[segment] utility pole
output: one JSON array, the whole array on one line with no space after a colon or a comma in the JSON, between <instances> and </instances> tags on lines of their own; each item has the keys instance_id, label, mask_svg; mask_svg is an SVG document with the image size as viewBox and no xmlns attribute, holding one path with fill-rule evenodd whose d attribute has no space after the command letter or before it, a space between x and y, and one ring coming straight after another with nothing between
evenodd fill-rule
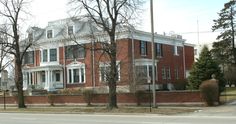
<instances>
[{"instance_id":1,"label":"utility pole","mask_svg":"<svg viewBox=\"0 0 236 124\"><path fill-rule=\"evenodd\" d=\"M152 80L153 88L152 86L153 94L153 106L154 108L157 107L156 104L156 90L155 79L156 81L155 76L156 76L155 73L155 51L154 36L154 28L153 13L153 0L150 0L150 7L151 23L151 31L152 37L151 35L151 40L152 46L151 44L152 48Z\"/></svg>"}]
</instances>

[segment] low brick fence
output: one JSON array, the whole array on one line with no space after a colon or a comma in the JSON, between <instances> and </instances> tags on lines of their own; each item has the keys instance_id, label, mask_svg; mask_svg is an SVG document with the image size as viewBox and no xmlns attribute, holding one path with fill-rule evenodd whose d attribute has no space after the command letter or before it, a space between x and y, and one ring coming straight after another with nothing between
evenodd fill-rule
<instances>
[{"instance_id":1,"label":"low brick fence","mask_svg":"<svg viewBox=\"0 0 236 124\"><path fill-rule=\"evenodd\" d=\"M200 92L198 91L160 91L156 92L156 100L157 104L197 104L202 103L202 100L200 96ZM86 103L82 95L53 95L51 98L53 99L53 103L56 104L84 104ZM138 100L135 94L131 93L119 93L118 92L117 97L118 104L137 104ZM25 96L25 103L28 104L49 104L49 99L47 95L43 96ZM108 94L95 94L92 100L92 104L106 104L108 101ZM17 98L14 96L7 96L6 99L6 103L9 104L17 104ZM145 93L143 98L140 100L141 104L148 104L150 100L149 98L150 98L148 93ZM0 100L0 104L3 104L3 98L1 95Z\"/></svg>"}]
</instances>

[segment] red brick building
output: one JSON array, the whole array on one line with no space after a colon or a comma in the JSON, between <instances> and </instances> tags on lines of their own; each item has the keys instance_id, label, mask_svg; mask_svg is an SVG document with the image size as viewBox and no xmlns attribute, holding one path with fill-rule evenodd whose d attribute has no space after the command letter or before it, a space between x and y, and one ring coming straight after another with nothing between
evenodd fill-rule
<instances>
[{"instance_id":1,"label":"red brick building","mask_svg":"<svg viewBox=\"0 0 236 124\"><path fill-rule=\"evenodd\" d=\"M107 36L93 25L86 21L65 19L49 22L47 27L43 29L36 27L29 28L27 41L32 41L34 45L28 50L24 57L23 73L24 79L24 89L34 86L33 87L40 89L52 90L64 88L81 88L88 87L96 89L99 92L107 92L106 76L106 70L109 70L109 61L102 51L94 51L88 48L101 46L98 42L107 42ZM151 41L151 33L138 30L133 30L123 29L117 33L116 39L117 41L117 58L118 74L117 91L129 92L137 88L147 88L147 79L152 76ZM168 89L173 89L172 84L179 80L185 79L194 61L194 47L190 44L186 44L184 39L178 35L167 36L163 35L155 34L155 58L156 89L161 89L166 85Z\"/></svg>"}]
</instances>

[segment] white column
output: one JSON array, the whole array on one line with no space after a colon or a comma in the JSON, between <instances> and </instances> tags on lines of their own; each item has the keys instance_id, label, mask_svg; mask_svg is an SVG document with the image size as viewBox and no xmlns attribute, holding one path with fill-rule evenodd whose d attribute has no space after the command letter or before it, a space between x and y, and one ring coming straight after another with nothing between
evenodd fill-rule
<instances>
[{"instance_id":1,"label":"white column","mask_svg":"<svg viewBox=\"0 0 236 124\"><path fill-rule=\"evenodd\" d=\"M43 89L48 89L48 81L49 83L48 71L45 71L45 88Z\"/></svg>"},{"instance_id":2,"label":"white column","mask_svg":"<svg viewBox=\"0 0 236 124\"><path fill-rule=\"evenodd\" d=\"M52 71L50 71L50 80L51 78L49 86L50 89L53 88L53 78Z\"/></svg>"},{"instance_id":3,"label":"white column","mask_svg":"<svg viewBox=\"0 0 236 124\"><path fill-rule=\"evenodd\" d=\"M31 78L31 72L28 73L29 79L29 83L31 86L32 82L32 78L31 80L32 76Z\"/></svg>"},{"instance_id":4,"label":"white column","mask_svg":"<svg viewBox=\"0 0 236 124\"><path fill-rule=\"evenodd\" d=\"M47 90L49 90L50 78L50 71L48 69L47 74L48 79L47 84Z\"/></svg>"},{"instance_id":5,"label":"white column","mask_svg":"<svg viewBox=\"0 0 236 124\"><path fill-rule=\"evenodd\" d=\"M71 69L71 83L74 83L74 69Z\"/></svg>"},{"instance_id":6,"label":"white column","mask_svg":"<svg viewBox=\"0 0 236 124\"><path fill-rule=\"evenodd\" d=\"M46 89L47 83L47 71L45 71L45 80L44 89ZM41 81L42 83L42 79L41 77Z\"/></svg>"},{"instance_id":7,"label":"white column","mask_svg":"<svg viewBox=\"0 0 236 124\"><path fill-rule=\"evenodd\" d=\"M79 70L79 83L82 82L81 69L82 68L77 69Z\"/></svg>"},{"instance_id":8,"label":"white column","mask_svg":"<svg viewBox=\"0 0 236 124\"><path fill-rule=\"evenodd\" d=\"M26 90L27 88L27 72L23 72L23 90Z\"/></svg>"}]
</instances>

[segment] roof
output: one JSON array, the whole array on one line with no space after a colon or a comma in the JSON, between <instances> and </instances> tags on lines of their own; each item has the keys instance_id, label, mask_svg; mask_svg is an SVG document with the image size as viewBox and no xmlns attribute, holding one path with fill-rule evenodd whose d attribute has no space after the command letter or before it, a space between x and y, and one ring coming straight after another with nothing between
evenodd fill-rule
<instances>
[{"instance_id":1,"label":"roof","mask_svg":"<svg viewBox=\"0 0 236 124\"><path fill-rule=\"evenodd\" d=\"M71 36L81 40L81 39L88 40L91 36L93 33L95 37L100 40L102 39L105 40L103 41L108 40L108 35L100 28L94 23L85 18L80 19L78 18L65 18L67 19L62 19L54 21L48 22L48 26L44 28L34 27L29 28L27 31L29 33L33 33L33 38L35 42L40 43L46 43L50 42L66 40L71 38L72 37L68 35L67 31L67 27L69 26L73 26L74 32L75 35ZM152 33L134 29L133 27L127 26L118 26L117 29L118 30L116 34L121 36L119 38L132 38L140 40L151 41L151 34ZM155 33L154 37L156 42L164 43L169 44L184 45L182 44L189 46L193 46L195 45L185 43L186 40L181 38L183 37L179 35L170 35L172 36L163 35ZM47 39L46 34L48 30L52 30L52 34L53 36L52 38L48 38ZM117 35L116 38L118 38L119 37Z\"/></svg>"}]
</instances>

